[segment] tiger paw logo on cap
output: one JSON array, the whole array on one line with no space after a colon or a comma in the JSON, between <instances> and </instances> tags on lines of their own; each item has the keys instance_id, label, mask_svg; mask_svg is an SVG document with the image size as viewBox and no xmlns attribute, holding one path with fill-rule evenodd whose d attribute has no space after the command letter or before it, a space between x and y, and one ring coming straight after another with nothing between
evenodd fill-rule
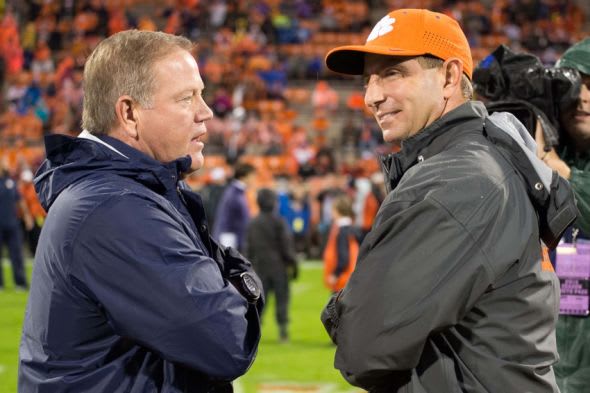
<instances>
[{"instance_id":1,"label":"tiger paw logo on cap","mask_svg":"<svg viewBox=\"0 0 590 393\"><path fill-rule=\"evenodd\" d=\"M386 15L376 24L365 42L369 42L390 32L393 31L393 24L395 23L396 19Z\"/></svg>"}]
</instances>

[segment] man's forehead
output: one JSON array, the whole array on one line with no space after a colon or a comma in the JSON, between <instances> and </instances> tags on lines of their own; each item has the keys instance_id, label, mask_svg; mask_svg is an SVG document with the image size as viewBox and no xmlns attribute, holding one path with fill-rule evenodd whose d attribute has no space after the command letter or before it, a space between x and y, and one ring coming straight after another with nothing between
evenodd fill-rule
<instances>
[{"instance_id":1,"label":"man's forehead","mask_svg":"<svg viewBox=\"0 0 590 393\"><path fill-rule=\"evenodd\" d=\"M397 65L402 65L411 61L415 59L415 57L408 57L392 56L373 54L366 54L364 64L364 74L366 75L370 74L377 73L385 68Z\"/></svg>"},{"instance_id":2,"label":"man's forehead","mask_svg":"<svg viewBox=\"0 0 590 393\"><path fill-rule=\"evenodd\" d=\"M198 65L190 52L182 49L171 53L155 61L151 68L156 80L166 80L171 77L178 80L178 86L184 85L184 87L180 87L188 89L188 85L191 89L204 90L204 84ZM176 78L181 72L184 77L182 78ZM187 74L192 76L190 78L186 78Z\"/></svg>"},{"instance_id":3,"label":"man's forehead","mask_svg":"<svg viewBox=\"0 0 590 393\"><path fill-rule=\"evenodd\" d=\"M181 48L178 48L157 59L153 63L152 67L156 72L161 69L162 73L177 72L185 70L188 68L198 70L198 65L193 55L189 52Z\"/></svg>"}]
</instances>

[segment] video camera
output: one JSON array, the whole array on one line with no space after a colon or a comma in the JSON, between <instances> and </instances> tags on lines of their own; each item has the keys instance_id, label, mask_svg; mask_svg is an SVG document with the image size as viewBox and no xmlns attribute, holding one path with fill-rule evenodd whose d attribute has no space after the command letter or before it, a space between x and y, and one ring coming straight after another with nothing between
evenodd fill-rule
<instances>
[{"instance_id":1,"label":"video camera","mask_svg":"<svg viewBox=\"0 0 590 393\"><path fill-rule=\"evenodd\" d=\"M576 105L580 91L581 83L581 77L577 70L568 68L549 68L544 66L535 55L523 53L515 53L506 46L501 45L478 65L474 71L473 76L474 89L476 93L486 99L486 106L489 112L509 112L519 119L534 139L537 122L541 125L545 140L545 152L559 144L559 124L560 114Z\"/></svg>"}]
</instances>

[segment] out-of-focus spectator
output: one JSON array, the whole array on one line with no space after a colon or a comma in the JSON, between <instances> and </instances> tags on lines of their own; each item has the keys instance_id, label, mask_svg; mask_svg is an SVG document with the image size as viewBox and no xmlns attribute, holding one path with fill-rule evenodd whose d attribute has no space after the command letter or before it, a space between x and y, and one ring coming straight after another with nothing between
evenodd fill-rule
<instances>
[{"instance_id":1,"label":"out-of-focus spectator","mask_svg":"<svg viewBox=\"0 0 590 393\"><path fill-rule=\"evenodd\" d=\"M10 175L8 169L8 163L5 157L0 156L0 254L4 246L7 246L10 261L12 265L12 270L14 282L17 289L26 290L28 287L24 267L22 243L22 233L18 215L18 209L21 209L23 217L27 230L31 229L33 224L32 219L26 205L19 194L16 181ZM0 255L0 290L4 288L3 272L2 265L2 256Z\"/></svg>"},{"instance_id":2,"label":"out-of-focus spectator","mask_svg":"<svg viewBox=\"0 0 590 393\"><path fill-rule=\"evenodd\" d=\"M19 191L22 198L32 219L32 224L30 228L26 228L26 238L30 253L34 255L36 250L40 234L46 215L46 213L40 203L35 190L33 182L33 174L31 170L26 168L21 172L19 186Z\"/></svg>"},{"instance_id":3,"label":"out-of-focus spectator","mask_svg":"<svg viewBox=\"0 0 590 393\"><path fill-rule=\"evenodd\" d=\"M214 98L211 107L215 115L224 119L226 115L231 112L233 108L232 101L231 97L226 89L221 87L216 90Z\"/></svg>"},{"instance_id":4,"label":"out-of-focus spectator","mask_svg":"<svg viewBox=\"0 0 590 393\"><path fill-rule=\"evenodd\" d=\"M359 249L358 234L357 228L353 224L353 219L354 213L352 207L352 202L349 197L345 195L341 195L334 200L332 211L332 217L333 221L326 246L323 253L324 269L324 283L328 289L335 293L344 288L354 270Z\"/></svg>"},{"instance_id":5,"label":"out-of-focus spectator","mask_svg":"<svg viewBox=\"0 0 590 393\"><path fill-rule=\"evenodd\" d=\"M323 188L316 194L316 198L319 205L317 229L318 241L321 249L323 251L327 242L328 234L333 222L333 208L335 199L344 193L344 181L342 177L332 173L327 173L323 179Z\"/></svg>"},{"instance_id":6,"label":"out-of-focus spectator","mask_svg":"<svg viewBox=\"0 0 590 393\"><path fill-rule=\"evenodd\" d=\"M220 167L216 167L209 171L209 182L200 190L200 194L203 200L203 205L210 229L215 227L215 225L217 208L222 198L223 193L226 187L226 176L224 168Z\"/></svg>"},{"instance_id":7,"label":"out-of-focus spectator","mask_svg":"<svg viewBox=\"0 0 590 393\"><path fill-rule=\"evenodd\" d=\"M143 16L139 18L138 27L139 30L152 31L156 31L157 27L153 19L146 15Z\"/></svg>"},{"instance_id":8,"label":"out-of-focus spectator","mask_svg":"<svg viewBox=\"0 0 590 393\"><path fill-rule=\"evenodd\" d=\"M336 160L334 156L334 152L332 148L321 148L317 153L314 160L314 174L317 176L324 176L328 174L337 172L337 167Z\"/></svg>"},{"instance_id":9,"label":"out-of-focus spectator","mask_svg":"<svg viewBox=\"0 0 590 393\"><path fill-rule=\"evenodd\" d=\"M110 11L109 19L108 24L109 31L109 35L112 35L118 32L125 30L129 27L127 17L123 8L118 8L113 7Z\"/></svg>"},{"instance_id":10,"label":"out-of-focus spectator","mask_svg":"<svg viewBox=\"0 0 590 393\"><path fill-rule=\"evenodd\" d=\"M283 215L293 236L297 253L307 258L310 256L311 238L311 202L306 188L304 185L292 182L289 195L286 201L286 205L283 210Z\"/></svg>"},{"instance_id":11,"label":"out-of-focus spectator","mask_svg":"<svg viewBox=\"0 0 590 393\"><path fill-rule=\"evenodd\" d=\"M313 108L315 110L326 110L330 112L334 112L338 108L339 102L339 97L337 92L329 85L327 81L318 81L312 93L311 99Z\"/></svg>"},{"instance_id":12,"label":"out-of-focus spectator","mask_svg":"<svg viewBox=\"0 0 590 393\"><path fill-rule=\"evenodd\" d=\"M375 172L370 177L370 188L365 198L361 207L361 213L362 221L359 225L362 231L363 238L370 232L379 208L385 197L384 178L382 172Z\"/></svg>"},{"instance_id":13,"label":"out-of-focus spectator","mask_svg":"<svg viewBox=\"0 0 590 393\"><path fill-rule=\"evenodd\" d=\"M24 63L23 51L19 39L19 31L17 23L15 19L11 13L6 13L0 23L0 56L2 56L7 65L7 75L14 75L21 71Z\"/></svg>"},{"instance_id":14,"label":"out-of-focus spectator","mask_svg":"<svg viewBox=\"0 0 590 393\"><path fill-rule=\"evenodd\" d=\"M250 211L245 193L247 189L251 184L254 179L255 169L251 164L240 162L235 165L233 178L224 191L215 214L215 226L213 229L213 236L224 246L229 246L241 250L243 249L246 233L247 226L250 220Z\"/></svg>"},{"instance_id":15,"label":"out-of-focus spectator","mask_svg":"<svg viewBox=\"0 0 590 393\"><path fill-rule=\"evenodd\" d=\"M51 55L51 51L46 43L40 43L37 47L34 53L34 58L31 64L31 68L33 75L35 79L39 79L41 74L46 73L53 73L55 68L53 59Z\"/></svg>"},{"instance_id":16,"label":"out-of-focus spectator","mask_svg":"<svg viewBox=\"0 0 590 393\"><path fill-rule=\"evenodd\" d=\"M351 148L355 150L358 148L360 142L361 132L362 131L361 124L359 124L358 117L351 114L349 114L344 122L340 134L340 148Z\"/></svg>"},{"instance_id":17,"label":"out-of-focus spectator","mask_svg":"<svg viewBox=\"0 0 590 393\"><path fill-rule=\"evenodd\" d=\"M273 292L276 298L275 307L275 316L279 329L279 340L286 343L289 338L288 328L289 316L289 280L298 278L298 264L292 236L286 224L276 212L277 194L270 189L264 188L258 191L257 201L260 212L248 225L245 255L252 263L255 270L261 279L266 299Z\"/></svg>"}]
</instances>

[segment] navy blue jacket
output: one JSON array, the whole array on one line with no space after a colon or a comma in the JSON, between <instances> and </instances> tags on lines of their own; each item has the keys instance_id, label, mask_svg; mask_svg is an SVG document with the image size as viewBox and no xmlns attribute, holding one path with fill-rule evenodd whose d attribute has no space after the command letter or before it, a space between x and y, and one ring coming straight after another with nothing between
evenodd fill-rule
<instances>
[{"instance_id":1,"label":"navy blue jacket","mask_svg":"<svg viewBox=\"0 0 590 393\"><path fill-rule=\"evenodd\" d=\"M244 374L254 360L260 336L259 312L263 301L251 305L227 279L238 270L252 270L246 260L224 260L226 252L210 240L200 197L184 189L177 176L191 164L189 156L164 165L113 138L101 137L110 147L99 141L54 135L46 138L47 159L36 176L35 185L41 201L48 214L39 242L19 354L19 392L231 392L230 381Z\"/></svg>"}]
</instances>

